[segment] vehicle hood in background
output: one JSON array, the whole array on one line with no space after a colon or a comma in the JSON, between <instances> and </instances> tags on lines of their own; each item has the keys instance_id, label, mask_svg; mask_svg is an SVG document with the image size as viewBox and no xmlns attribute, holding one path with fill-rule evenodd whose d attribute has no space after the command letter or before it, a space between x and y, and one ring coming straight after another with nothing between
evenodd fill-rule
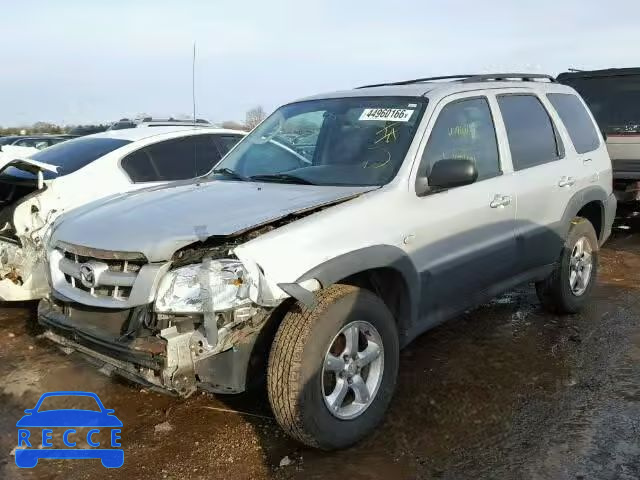
<instances>
[{"instance_id":1,"label":"vehicle hood in background","mask_svg":"<svg viewBox=\"0 0 640 480\"><path fill-rule=\"evenodd\" d=\"M53 233L52 242L61 241L86 247L113 251L142 253L152 262L169 260L175 251L194 242L202 241L211 236L229 236L259 226L301 211L350 198L379 187L341 187L214 180L200 183L190 182L173 183L163 187L148 189L121 195L88 204L65 215Z\"/></svg>"}]
</instances>

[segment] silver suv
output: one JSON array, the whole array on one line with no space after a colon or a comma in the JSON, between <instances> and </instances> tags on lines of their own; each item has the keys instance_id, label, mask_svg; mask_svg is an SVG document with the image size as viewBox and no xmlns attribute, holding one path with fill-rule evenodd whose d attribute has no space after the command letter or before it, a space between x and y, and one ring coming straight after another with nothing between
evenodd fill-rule
<instances>
[{"instance_id":1,"label":"silver suv","mask_svg":"<svg viewBox=\"0 0 640 480\"><path fill-rule=\"evenodd\" d=\"M598 248L610 234L616 203L612 190L611 161L593 118L576 92L546 76L509 74L419 79L320 95L282 106L228 153L208 177L128 194L74 210L53 228L48 253L52 294L39 305L39 318L51 340L99 360L105 368L148 385L187 396L199 388L217 393L236 393L265 378L275 418L290 435L308 445L326 449L347 447L369 433L381 420L395 390L400 348L433 326L522 282L534 282L543 306L559 313L576 313L590 297L597 271Z\"/></svg>"}]
</instances>

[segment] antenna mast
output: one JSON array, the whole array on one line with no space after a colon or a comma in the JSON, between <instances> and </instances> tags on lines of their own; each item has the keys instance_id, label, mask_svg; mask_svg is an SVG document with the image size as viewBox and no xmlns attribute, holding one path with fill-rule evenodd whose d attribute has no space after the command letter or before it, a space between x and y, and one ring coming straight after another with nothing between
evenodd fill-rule
<instances>
[{"instance_id":1,"label":"antenna mast","mask_svg":"<svg viewBox=\"0 0 640 480\"><path fill-rule=\"evenodd\" d=\"M196 105L195 82L195 75L196 53L196 43L194 40L193 47L192 70L192 97L193 117L193 121L194 127L196 124Z\"/></svg>"}]
</instances>

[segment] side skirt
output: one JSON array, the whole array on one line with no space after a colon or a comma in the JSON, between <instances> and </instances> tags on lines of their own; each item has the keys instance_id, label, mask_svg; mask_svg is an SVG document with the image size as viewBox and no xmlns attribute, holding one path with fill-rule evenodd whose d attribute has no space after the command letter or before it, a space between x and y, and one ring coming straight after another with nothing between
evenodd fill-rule
<instances>
[{"instance_id":1,"label":"side skirt","mask_svg":"<svg viewBox=\"0 0 640 480\"><path fill-rule=\"evenodd\" d=\"M411 328L405 331L400 343L403 348L409 344L418 336L442 323L463 313L467 310L481 305L510 289L529 282L536 282L542 280L552 273L555 264L550 264L541 267L537 267L495 284L489 288L478 292L461 292L459 297L461 301L454 305L449 305L439 310L428 312L422 312L417 323Z\"/></svg>"}]
</instances>

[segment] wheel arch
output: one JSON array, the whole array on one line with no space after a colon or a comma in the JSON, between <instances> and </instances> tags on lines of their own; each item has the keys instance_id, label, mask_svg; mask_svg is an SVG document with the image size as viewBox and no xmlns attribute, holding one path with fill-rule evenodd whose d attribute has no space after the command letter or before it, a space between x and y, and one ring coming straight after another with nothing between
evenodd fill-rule
<instances>
[{"instance_id":1,"label":"wheel arch","mask_svg":"<svg viewBox=\"0 0 640 480\"><path fill-rule=\"evenodd\" d=\"M315 267L304 274L298 279L297 283L315 279L325 288L336 283L345 283L369 289L379 296L389 308L396 320L401 337L406 330L415 323L418 316L420 295L420 278L416 268L410 258L404 251L397 247L389 245L379 245L356 250L333 258Z\"/></svg>"},{"instance_id":2,"label":"wheel arch","mask_svg":"<svg viewBox=\"0 0 640 480\"><path fill-rule=\"evenodd\" d=\"M607 192L601 186L591 186L577 192L572 196L568 203L563 216L561 224L561 238L565 238L568 234L572 219L578 216L583 217L591 222L596 232L600 245L604 242L606 231L605 224L606 226L606 207L608 196Z\"/></svg>"}]
</instances>

